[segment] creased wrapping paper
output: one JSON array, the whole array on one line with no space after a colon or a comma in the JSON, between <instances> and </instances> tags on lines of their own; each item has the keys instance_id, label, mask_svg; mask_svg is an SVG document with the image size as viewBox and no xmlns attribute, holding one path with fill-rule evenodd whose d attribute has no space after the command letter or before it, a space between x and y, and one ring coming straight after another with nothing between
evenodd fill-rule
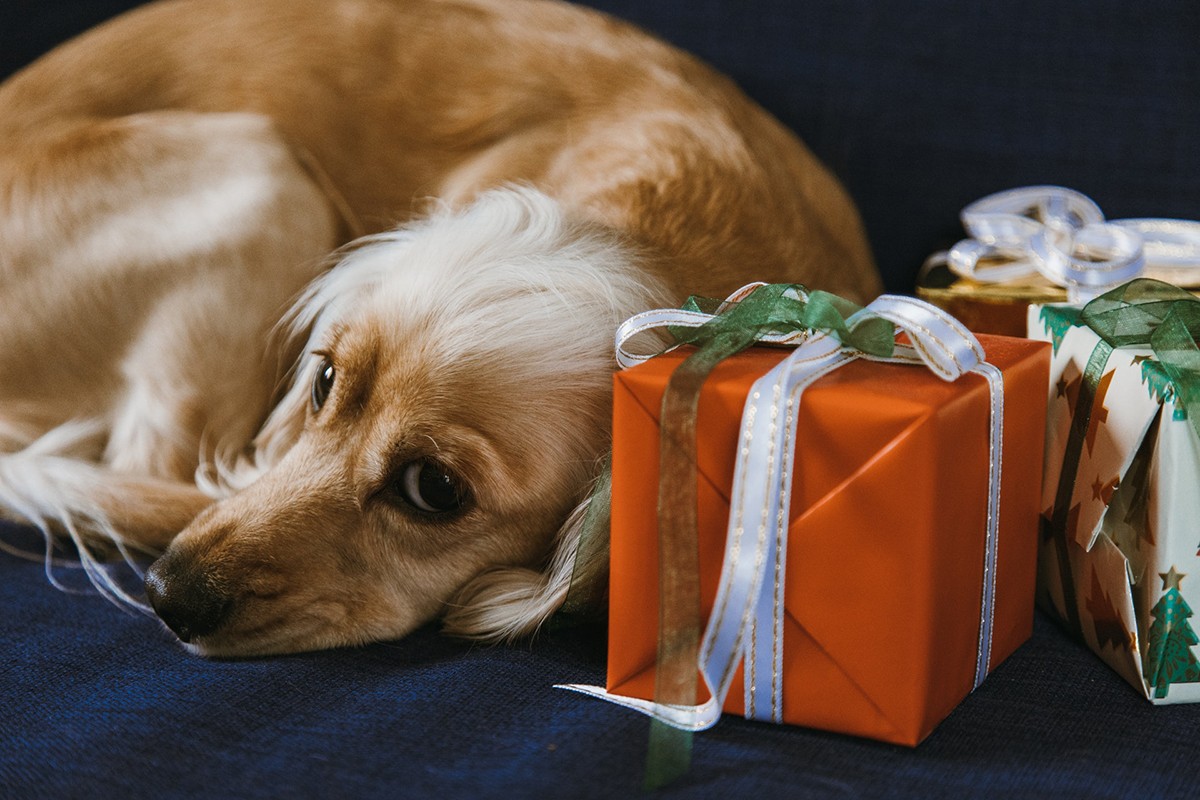
<instances>
[{"instance_id":1,"label":"creased wrapping paper","mask_svg":"<svg viewBox=\"0 0 1200 800\"><path fill-rule=\"evenodd\" d=\"M1200 701L1200 668L1193 610L1200 605L1200 445L1192 426L1175 405L1170 380L1148 348L1116 348L1099 374L1070 494L1056 508L1072 419L1077 412L1087 364L1100 339L1090 328L1079 324L1079 310L1068 306L1032 306L1028 313L1028 335L1053 344L1048 397L1046 465L1043 486L1043 532L1039 569L1039 601L1072 628L1106 662L1154 703Z\"/></svg>"}]
</instances>

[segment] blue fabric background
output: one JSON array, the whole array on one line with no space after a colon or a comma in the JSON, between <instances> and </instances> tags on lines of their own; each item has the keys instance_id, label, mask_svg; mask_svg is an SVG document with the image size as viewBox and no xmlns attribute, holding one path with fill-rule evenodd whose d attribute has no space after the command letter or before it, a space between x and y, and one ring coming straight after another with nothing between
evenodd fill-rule
<instances>
[{"instance_id":1,"label":"blue fabric background","mask_svg":"<svg viewBox=\"0 0 1200 800\"><path fill-rule=\"evenodd\" d=\"M153 620L123 614L100 598L61 593L49 587L40 565L0 553L0 797L626 797L638 794L647 723L635 714L551 688L552 683L603 681L604 637L595 629L554 633L515 647L476 648L426 629L402 641L359 649L237 662L205 661L185 654ZM917 3L894 0L597 0L591 3L638 22L717 65L804 137L846 182L862 210L889 289L907 292L925 255L958 237L957 211L968 201L997 189L1032 183L1063 183L1091 194L1111 216L1200 216L1200 6L1192 0L1066 0L1062 2L945 0ZM729 718L696 739L694 769L661 795L666 797L1189 798L1199 796L1200 706L1154 707L1041 616L1032 641L1007 661L917 750ZM9 73L62 39L132 4L129 0L0 0L0 76ZM28 539L20 530L0 524L5 541Z\"/></svg>"},{"instance_id":2,"label":"blue fabric background","mask_svg":"<svg viewBox=\"0 0 1200 800\"><path fill-rule=\"evenodd\" d=\"M209 661L187 655L153 619L123 614L97 596L73 596L49 588L40 565L0 555L0 794L6 798L153 798L199 796L251 798L458 798L624 798L638 795L648 724L641 715L551 687L555 682L603 682L603 633L587 629L548 634L527 645L493 648L471 646L425 629L401 641L348 650L239 661ZM996 671L916 750L792 727L780 727L729 717L695 739L694 766L685 778L658 794L664 797L903 798L958 800L965 798L1195 798L1196 744L1200 737L1200 706L1153 707L1093 656L1039 615L1033 639Z\"/></svg>"},{"instance_id":3,"label":"blue fabric background","mask_svg":"<svg viewBox=\"0 0 1200 800\"><path fill-rule=\"evenodd\" d=\"M695 2L608 0L591 3L640 23L719 67L799 134L842 178L860 206L889 291L910 291L919 265L931 251L961 238L956 214L968 202L992 191L1023 185L1057 183L1090 194L1111 218L1154 216L1200 217L1200 5L1192 0L1065 0L939 0L920 2L893 0L701 0Z\"/></svg>"}]
</instances>

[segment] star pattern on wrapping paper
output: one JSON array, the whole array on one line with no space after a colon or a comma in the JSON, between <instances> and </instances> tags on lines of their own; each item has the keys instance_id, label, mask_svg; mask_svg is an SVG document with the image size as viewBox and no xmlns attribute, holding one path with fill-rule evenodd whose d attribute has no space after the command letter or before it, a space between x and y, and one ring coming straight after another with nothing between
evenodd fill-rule
<instances>
[{"instance_id":1,"label":"star pattern on wrapping paper","mask_svg":"<svg viewBox=\"0 0 1200 800\"><path fill-rule=\"evenodd\" d=\"M1106 507L1110 502L1113 495L1119 486L1120 481L1119 476L1115 476L1106 482L1097 475L1095 480L1092 485L1092 499L1101 501Z\"/></svg>"},{"instance_id":2,"label":"star pattern on wrapping paper","mask_svg":"<svg viewBox=\"0 0 1200 800\"><path fill-rule=\"evenodd\" d=\"M1162 588L1164 592L1168 591L1172 589L1178 590L1180 582L1187 574L1177 572L1173 565L1167 573L1158 573L1163 583Z\"/></svg>"},{"instance_id":3,"label":"star pattern on wrapping paper","mask_svg":"<svg viewBox=\"0 0 1200 800\"><path fill-rule=\"evenodd\" d=\"M1111 370L1103 375L1098 384L1092 412L1086 434L1086 443L1089 456L1093 452L1096 436L1100 428L1107 420L1109 410L1103 405L1116 370Z\"/></svg>"},{"instance_id":4,"label":"star pattern on wrapping paper","mask_svg":"<svg viewBox=\"0 0 1200 800\"><path fill-rule=\"evenodd\" d=\"M1130 361L1131 366L1140 366L1144 362L1149 360L1153 360L1153 356L1149 355L1137 355L1132 357L1131 362Z\"/></svg>"}]
</instances>

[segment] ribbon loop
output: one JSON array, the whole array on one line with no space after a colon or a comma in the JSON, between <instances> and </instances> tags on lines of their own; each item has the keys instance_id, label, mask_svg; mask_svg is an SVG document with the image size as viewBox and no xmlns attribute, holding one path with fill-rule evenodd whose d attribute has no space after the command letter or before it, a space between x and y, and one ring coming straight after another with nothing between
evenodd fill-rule
<instances>
[{"instance_id":1,"label":"ribbon loop","mask_svg":"<svg viewBox=\"0 0 1200 800\"><path fill-rule=\"evenodd\" d=\"M1080 319L1111 347L1143 347L1151 349L1171 381L1177 410L1188 418L1194 430L1200 437L1200 347L1196 344L1200 338L1200 300L1190 293L1170 284L1144 278L1136 280L1104 294L1088 303L1081 312Z\"/></svg>"},{"instance_id":2,"label":"ribbon loop","mask_svg":"<svg viewBox=\"0 0 1200 800\"><path fill-rule=\"evenodd\" d=\"M1183 286L1195 286L1200 284L1200 222L1187 220L1150 218L1112 220L1111 225L1132 229L1142 237L1147 265L1146 276Z\"/></svg>"},{"instance_id":3,"label":"ribbon loop","mask_svg":"<svg viewBox=\"0 0 1200 800\"><path fill-rule=\"evenodd\" d=\"M956 319L932 304L905 296L883 295L869 305L867 310L887 320L908 335L918 356L941 379L951 381L976 368L985 358L982 347L972 333Z\"/></svg>"},{"instance_id":4,"label":"ribbon loop","mask_svg":"<svg viewBox=\"0 0 1200 800\"><path fill-rule=\"evenodd\" d=\"M1041 274L1053 283L1067 288L1070 302L1083 302L1143 274L1180 285L1200 285L1200 222L1165 219L1136 219L1108 221L1093 200L1078 192L1058 186L1033 186L999 192L974 201L961 211L962 224L970 238L960 241L944 254L933 256L934 262L943 260L955 274L983 282L1005 282Z\"/></svg>"},{"instance_id":5,"label":"ribbon loop","mask_svg":"<svg viewBox=\"0 0 1200 800\"><path fill-rule=\"evenodd\" d=\"M681 309L662 309L644 312L628 319L618 327L616 334L616 353L619 366L627 368L683 344L702 346L723 334L732 334L745 341L745 346L755 343L798 345L816 331L824 331L842 343L874 355L887 356L893 352L895 332L887 322L876 315L861 314L862 309L851 301L823 291L810 291L799 285L753 283L739 289L723 301L695 296L689 298ZM652 330L668 331L674 341L673 346L637 354L631 348L631 340Z\"/></svg>"},{"instance_id":6,"label":"ribbon loop","mask_svg":"<svg viewBox=\"0 0 1200 800\"><path fill-rule=\"evenodd\" d=\"M1136 278L1144 271L1145 261L1142 238L1133 230L1105 223L1093 223L1077 229L1046 227L1031 239L1030 246L1035 256L1034 265L1038 272L1057 285L1064 286L1079 299L1088 299L1096 293Z\"/></svg>"}]
</instances>

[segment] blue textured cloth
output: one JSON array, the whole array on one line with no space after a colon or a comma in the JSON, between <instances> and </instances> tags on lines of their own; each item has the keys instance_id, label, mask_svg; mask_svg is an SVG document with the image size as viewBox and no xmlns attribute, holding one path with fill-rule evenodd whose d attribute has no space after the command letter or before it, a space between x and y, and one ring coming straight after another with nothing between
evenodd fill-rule
<instances>
[{"instance_id":1,"label":"blue textured cloth","mask_svg":"<svg viewBox=\"0 0 1200 800\"><path fill-rule=\"evenodd\" d=\"M634 713L551 688L555 682L603 682L604 636L593 630L554 633L516 647L479 648L424 630L402 641L358 649L244 661L208 661L188 655L151 619L125 614L96 596L63 594L48 585L40 565L0 553L0 798L327 797L626 797L638 795L648 722ZM933 1L804 0L596 0L590 3L636 21L715 64L806 139L847 184L861 208L889 290L907 291L924 256L959 236L957 212L966 202L998 189L1033 183L1062 183L1090 194L1111 216L1200 216L1200 5L1193 0ZM829 734L728 718L696 739L694 768L662 797L1189 798L1200 796L1195 750L1200 737L1200 706L1154 707L1041 616L1032 640L1004 664L920 747L913 750ZM12 71L55 43L132 4L129 0L0 0L0 76ZM8 540L22 535L0 524Z\"/></svg>"},{"instance_id":2,"label":"blue textured cloth","mask_svg":"<svg viewBox=\"0 0 1200 800\"><path fill-rule=\"evenodd\" d=\"M1050 3L1039 0L901 2L897 0L696 0L692 2L607 0L589 3L639 23L717 65L794 130L839 174L859 205L889 291L911 292L917 269L928 254L962 237L956 214L967 203L995 190L1052 182L1085 192L1113 218L1148 216L1200 218L1200 6L1193 0L1070 0Z\"/></svg>"},{"instance_id":3,"label":"blue textured cloth","mask_svg":"<svg viewBox=\"0 0 1200 800\"><path fill-rule=\"evenodd\" d=\"M48 586L41 564L0 556L0 798L161 798L188 796L256 798L530 797L624 798L638 795L649 721L636 713L551 687L556 682L603 682L603 632L587 629L552 633L520 646L479 648L425 629L401 641L355 649L241 661L209 661L189 655L151 618L125 614L98 597L65 594ZM658 794L665 797L896 798L1193 798L1198 795L1195 750L1200 737L1200 705L1154 707L1093 656L1039 616L1033 639L993 673L925 743L914 749L729 717L695 739L694 766L685 778Z\"/></svg>"}]
</instances>

